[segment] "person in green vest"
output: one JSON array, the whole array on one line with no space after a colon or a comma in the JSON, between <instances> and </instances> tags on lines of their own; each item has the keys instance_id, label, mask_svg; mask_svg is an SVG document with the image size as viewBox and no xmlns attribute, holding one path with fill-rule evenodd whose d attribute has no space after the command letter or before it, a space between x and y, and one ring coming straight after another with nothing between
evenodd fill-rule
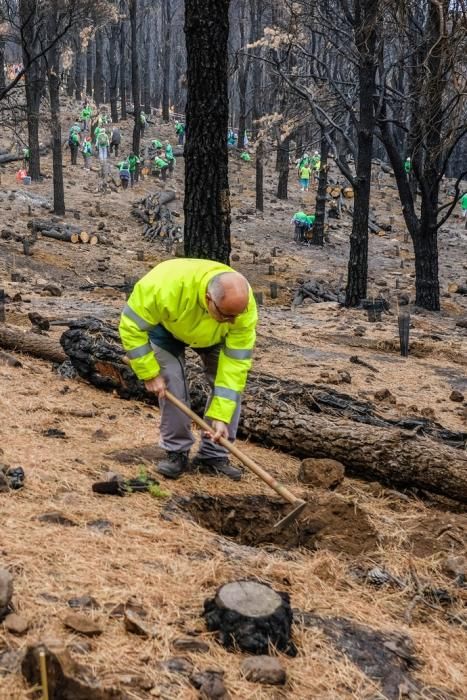
<instances>
[{"instance_id":1,"label":"person in green vest","mask_svg":"<svg viewBox=\"0 0 467 700\"><path fill-rule=\"evenodd\" d=\"M153 161L153 172L156 176L160 176L162 180L166 180L167 172L169 165L167 161L160 156L156 155Z\"/></svg>"},{"instance_id":2,"label":"person in green vest","mask_svg":"<svg viewBox=\"0 0 467 700\"><path fill-rule=\"evenodd\" d=\"M88 131L91 118L92 118L92 108L85 102L82 109L80 115L81 125L83 131Z\"/></svg>"},{"instance_id":3,"label":"person in green vest","mask_svg":"<svg viewBox=\"0 0 467 700\"><path fill-rule=\"evenodd\" d=\"M166 478L177 479L195 469L201 473L226 477L236 481L241 479L242 471L230 463L228 452L219 442L220 437L234 442L240 416L242 396L252 362L258 315L253 291L245 278L228 266L212 260L178 258L160 263L135 284L121 315L119 332L129 365L138 378L145 383L146 392L157 394L161 411L160 445L168 454L157 464L157 471ZM197 453L190 464L189 453L195 441L191 429L192 421L166 398L167 388L182 402L190 403L185 374L185 350L188 346L200 356L211 388L205 419L210 425L209 434L202 435Z\"/></svg>"},{"instance_id":4,"label":"person in green vest","mask_svg":"<svg viewBox=\"0 0 467 700\"><path fill-rule=\"evenodd\" d=\"M302 244L307 244L309 239L309 234L315 222L315 215L311 214L309 215L302 211L299 211L294 214L291 221L295 226L294 235L294 242Z\"/></svg>"},{"instance_id":5,"label":"person in green vest","mask_svg":"<svg viewBox=\"0 0 467 700\"><path fill-rule=\"evenodd\" d=\"M297 170L299 174L301 168L305 166L308 167L311 165L311 160L310 156L306 153L304 153L302 157L299 160L297 166Z\"/></svg>"},{"instance_id":6,"label":"person in green vest","mask_svg":"<svg viewBox=\"0 0 467 700\"><path fill-rule=\"evenodd\" d=\"M176 161L176 160L173 154L173 150L171 144L167 140L165 147L165 160L166 160L168 164L168 168L169 172L172 172L174 168Z\"/></svg>"},{"instance_id":7,"label":"person in green vest","mask_svg":"<svg viewBox=\"0 0 467 700\"><path fill-rule=\"evenodd\" d=\"M108 124L109 118L108 120L108 115L105 113L100 113L98 119L98 126L101 127L106 127L104 126Z\"/></svg>"},{"instance_id":8,"label":"person in green vest","mask_svg":"<svg viewBox=\"0 0 467 700\"><path fill-rule=\"evenodd\" d=\"M104 128L100 128L95 142L98 150L98 155L99 159L102 163L108 159L108 155L110 142L109 137Z\"/></svg>"},{"instance_id":9,"label":"person in green vest","mask_svg":"<svg viewBox=\"0 0 467 700\"><path fill-rule=\"evenodd\" d=\"M182 122L176 121L175 122L175 131L178 138L178 145L184 145L185 131L185 126Z\"/></svg>"},{"instance_id":10,"label":"person in green vest","mask_svg":"<svg viewBox=\"0 0 467 700\"><path fill-rule=\"evenodd\" d=\"M23 169L27 171L29 171L30 151L29 147L25 147L24 149L23 147Z\"/></svg>"},{"instance_id":11,"label":"person in green vest","mask_svg":"<svg viewBox=\"0 0 467 700\"><path fill-rule=\"evenodd\" d=\"M163 145L161 141L157 139L155 139L151 141L151 143L152 147L157 151L161 151L163 147Z\"/></svg>"},{"instance_id":12,"label":"person in green vest","mask_svg":"<svg viewBox=\"0 0 467 700\"><path fill-rule=\"evenodd\" d=\"M69 135L68 144L70 149L71 159L71 164L76 166L77 162L77 156L80 144L80 137L78 132L72 128Z\"/></svg>"},{"instance_id":13,"label":"person in green vest","mask_svg":"<svg viewBox=\"0 0 467 700\"><path fill-rule=\"evenodd\" d=\"M89 170L91 166L91 160L93 151L90 136L86 136L82 144L81 151L83 156L84 164L84 168Z\"/></svg>"},{"instance_id":14,"label":"person in green vest","mask_svg":"<svg viewBox=\"0 0 467 700\"><path fill-rule=\"evenodd\" d=\"M303 165L299 171L299 181L300 187L302 192L309 191L309 184L311 173L311 169L309 165Z\"/></svg>"},{"instance_id":15,"label":"person in green vest","mask_svg":"<svg viewBox=\"0 0 467 700\"><path fill-rule=\"evenodd\" d=\"M119 163L118 162L119 175L122 186L123 189L127 189L131 177L130 166L129 158L127 158Z\"/></svg>"},{"instance_id":16,"label":"person in green vest","mask_svg":"<svg viewBox=\"0 0 467 700\"><path fill-rule=\"evenodd\" d=\"M130 181L130 186L133 187L135 182L136 174L136 169L140 162L140 158L135 154L131 152L128 158L129 167Z\"/></svg>"},{"instance_id":17,"label":"person in green vest","mask_svg":"<svg viewBox=\"0 0 467 700\"><path fill-rule=\"evenodd\" d=\"M412 172L412 165L411 158L409 157L407 157L404 163L404 169L407 176L408 178Z\"/></svg>"},{"instance_id":18,"label":"person in green vest","mask_svg":"<svg viewBox=\"0 0 467 700\"><path fill-rule=\"evenodd\" d=\"M460 203L462 215L465 219L467 216L467 192L465 192L461 198Z\"/></svg>"},{"instance_id":19,"label":"person in green vest","mask_svg":"<svg viewBox=\"0 0 467 700\"><path fill-rule=\"evenodd\" d=\"M243 151L240 157L244 162L249 162L251 161L251 157L249 153L247 151Z\"/></svg>"}]
</instances>

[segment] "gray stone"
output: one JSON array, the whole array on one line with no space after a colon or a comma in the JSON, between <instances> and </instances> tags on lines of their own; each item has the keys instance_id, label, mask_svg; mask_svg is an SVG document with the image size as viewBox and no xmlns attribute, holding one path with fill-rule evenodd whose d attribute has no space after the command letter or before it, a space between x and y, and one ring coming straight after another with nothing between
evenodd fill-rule
<instances>
[{"instance_id":1,"label":"gray stone","mask_svg":"<svg viewBox=\"0 0 467 700\"><path fill-rule=\"evenodd\" d=\"M173 645L174 649L180 652L205 653L209 652L209 646L206 642L199 640L191 638L181 638L174 640Z\"/></svg>"},{"instance_id":2,"label":"gray stone","mask_svg":"<svg viewBox=\"0 0 467 700\"><path fill-rule=\"evenodd\" d=\"M126 609L124 615L124 621L125 629L130 633L149 638L150 639L156 637L156 632L155 627L150 624L140 617L137 613L130 609Z\"/></svg>"},{"instance_id":3,"label":"gray stone","mask_svg":"<svg viewBox=\"0 0 467 700\"><path fill-rule=\"evenodd\" d=\"M459 391L455 389L451 392L451 393L449 397L451 401L460 403L464 401L464 395Z\"/></svg>"},{"instance_id":4,"label":"gray stone","mask_svg":"<svg viewBox=\"0 0 467 700\"><path fill-rule=\"evenodd\" d=\"M276 658L263 655L249 658L244 661L241 666L241 671L245 678L250 682L273 685L284 685L286 681L286 672L280 661Z\"/></svg>"},{"instance_id":5,"label":"gray stone","mask_svg":"<svg viewBox=\"0 0 467 700\"><path fill-rule=\"evenodd\" d=\"M187 659L183 657L172 657L161 663L161 667L165 670L171 673L176 673L184 675L190 675L193 670L193 664Z\"/></svg>"},{"instance_id":6,"label":"gray stone","mask_svg":"<svg viewBox=\"0 0 467 700\"><path fill-rule=\"evenodd\" d=\"M5 611L9 607L13 593L13 578L9 571L5 569L1 568L0 571L0 616L2 615L2 611Z\"/></svg>"},{"instance_id":7,"label":"gray stone","mask_svg":"<svg viewBox=\"0 0 467 700\"><path fill-rule=\"evenodd\" d=\"M103 629L99 622L87 616L76 613L70 613L64 618L63 623L66 627L78 633L88 636L96 636L102 634Z\"/></svg>"},{"instance_id":8,"label":"gray stone","mask_svg":"<svg viewBox=\"0 0 467 700\"><path fill-rule=\"evenodd\" d=\"M28 631L29 625L28 621L23 617L15 613L11 613L5 617L4 624L5 628L11 633L21 635Z\"/></svg>"}]
</instances>

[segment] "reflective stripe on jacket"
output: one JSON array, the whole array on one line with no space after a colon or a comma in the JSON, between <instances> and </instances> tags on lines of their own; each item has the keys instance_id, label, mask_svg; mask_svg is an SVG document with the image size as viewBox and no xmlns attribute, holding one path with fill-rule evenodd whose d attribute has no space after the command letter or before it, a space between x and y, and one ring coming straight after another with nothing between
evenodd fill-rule
<instances>
[{"instance_id":1,"label":"reflective stripe on jacket","mask_svg":"<svg viewBox=\"0 0 467 700\"><path fill-rule=\"evenodd\" d=\"M256 336L257 310L253 293L250 287L248 308L238 316L233 324L220 322L211 317L207 309L206 294L209 281L218 274L233 270L226 265L211 260L175 259L160 263L136 284L121 317L119 332L133 371L142 380L152 379L160 373L160 367L149 343L149 331L161 323L174 337L194 348L204 348L222 344L215 381L213 396L206 417L230 423L237 403L245 386L247 375L252 363L252 353Z\"/></svg>"}]
</instances>

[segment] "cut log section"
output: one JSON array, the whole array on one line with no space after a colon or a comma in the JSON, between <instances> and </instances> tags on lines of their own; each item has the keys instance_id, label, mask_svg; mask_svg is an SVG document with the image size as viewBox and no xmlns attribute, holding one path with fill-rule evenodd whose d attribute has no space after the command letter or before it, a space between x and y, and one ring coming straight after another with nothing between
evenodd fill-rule
<instances>
[{"instance_id":1,"label":"cut log section","mask_svg":"<svg viewBox=\"0 0 467 700\"><path fill-rule=\"evenodd\" d=\"M63 230L50 229L50 230L41 230L41 236L57 240L64 241L76 244L80 241L80 233Z\"/></svg>"},{"instance_id":2,"label":"cut log section","mask_svg":"<svg viewBox=\"0 0 467 700\"><path fill-rule=\"evenodd\" d=\"M230 650L237 647L244 651L255 654L268 654L271 647L295 656L296 650L290 638L293 617L288 594L277 592L268 585L251 580L240 580L227 583L219 588L214 598L205 600L204 613L208 631L218 631L221 644Z\"/></svg>"},{"instance_id":3,"label":"cut log section","mask_svg":"<svg viewBox=\"0 0 467 700\"><path fill-rule=\"evenodd\" d=\"M90 235L89 233L85 231L82 231L78 234L80 242L84 243L88 243L90 240Z\"/></svg>"},{"instance_id":4,"label":"cut log section","mask_svg":"<svg viewBox=\"0 0 467 700\"><path fill-rule=\"evenodd\" d=\"M143 237L152 243L156 238L163 238L170 242L174 241L181 240L182 236L180 227L174 219L174 214L166 205L176 199L176 193L171 191L156 193L134 203L131 214L142 223L144 224Z\"/></svg>"}]
</instances>

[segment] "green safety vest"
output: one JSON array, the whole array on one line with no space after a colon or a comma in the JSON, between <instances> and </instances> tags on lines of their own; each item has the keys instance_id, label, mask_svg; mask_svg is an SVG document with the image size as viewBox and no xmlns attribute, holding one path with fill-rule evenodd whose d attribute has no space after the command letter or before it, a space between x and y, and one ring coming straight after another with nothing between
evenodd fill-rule
<instances>
[{"instance_id":1,"label":"green safety vest","mask_svg":"<svg viewBox=\"0 0 467 700\"><path fill-rule=\"evenodd\" d=\"M209 313L206 298L207 286L211 279L220 273L232 271L231 267L215 261L196 259L177 259L166 261L158 265L137 282L122 314L119 327L120 336L132 369L140 380L149 380L159 375L160 368L149 341L149 332L160 324L180 341L194 348L205 348L220 344L221 348L214 385L213 396L206 414L209 418L230 423L238 402L246 384L247 375L252 363L252 353L256 339L257 309L253 293L250 287L248 308L231 323L216 321Z\"/></svg>"}]
</instances>

